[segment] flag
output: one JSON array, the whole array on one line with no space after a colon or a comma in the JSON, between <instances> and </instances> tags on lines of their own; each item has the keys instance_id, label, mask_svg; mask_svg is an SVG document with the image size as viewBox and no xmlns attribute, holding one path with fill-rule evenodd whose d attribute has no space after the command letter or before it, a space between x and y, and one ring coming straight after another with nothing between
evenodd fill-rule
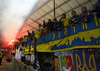
<instances>
[{"instance_id":1,"label":"flag","mask_svg":"<svg viewBox=\"0 0 100 71\"><path fill-rule=\"evenodd\" d=\"M60 56L60 67L61 71L74 71L73 63L72 58L71 56Z\"/></svg>"},{"instance_id":2,"label":"flag","mask_svg":"<svg viewBox=\"0 0 100 71\"><path fill-rule=\"evenodd\" d=\"M60 71L59 59L57 58L54 59L55 63L54 61L55 65L55 71Z\"/></svg>"}]
</instances>

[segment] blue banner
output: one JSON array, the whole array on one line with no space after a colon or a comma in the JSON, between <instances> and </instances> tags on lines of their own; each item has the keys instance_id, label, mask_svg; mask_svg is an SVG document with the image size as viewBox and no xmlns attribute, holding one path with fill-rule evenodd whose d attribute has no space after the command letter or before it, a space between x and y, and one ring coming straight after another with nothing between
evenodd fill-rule
<instances>
[{"instance_id":1,"label":"blue banner","mask_svg":"<svg viewBox=\"0 0 100 71\"><path fill-rule=\"evenodd\" d=\"M100 71L100 61L99 63L100 59L100 51L99 53L100 49L91 49L89 50L80 50L74 51L74 67L75 71Z\"/></svg>"},{"instance_id":2,"label":"blue banner","mask_svg":"<svg viewBox=\"0 0 100 71\"><path fill-rule=\"evenodd\" d=\"M47 35L45 35L43 41L41 37L38 39L37 40L37 51L42 52L51 52L58 51L67 50L79 48L89 48L87 47L94 48L100 48L100 32L99 34L100 30L100 19L99 19L95 16L90 23L82 23L84 22L74 25L76 26L70 27L65 28L60 31L53 32Z\"/></svg>"}]
</instances>

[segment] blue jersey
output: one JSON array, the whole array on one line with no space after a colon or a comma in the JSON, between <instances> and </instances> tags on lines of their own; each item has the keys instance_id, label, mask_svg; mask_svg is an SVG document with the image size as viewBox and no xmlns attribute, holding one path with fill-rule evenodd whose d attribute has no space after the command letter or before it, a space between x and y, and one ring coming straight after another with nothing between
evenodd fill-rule
<instances>
[{"instance_id":1,"label":"blue jersey","mask_svg":"<svg viewBox=\"0 0 100 71\"><path fill-rule=\"evenodd\" d=\"M77 14L75 17L71 17L70 22L70 24L75 24L74 21L79 21L77 22L78 24L80 20L79 20L79 16Z\"/></svg>"},{"instance_id":2,"label":"blue jersey","mask_svg":"<svg viewBox=\"0 0 100 71\"><path fill-rule=\"evenodd\" d=\"M58 23L61 24L61 19L63 18L60 18Z\"/></svg>"},{"instance_id":3,"label":"blue jersey","mask_svg":"<svg viewBox=\"0 0 100 71\"><path fill-rule=\"evenodd\" d=\"M92 12L91 11L87 11L87 12L80 14L80 21L83 22L84 22L85 19L87 19L87 23L88 21L89 23L94 16Z\"/></svg>"},{"instance_id":4,"label":"blue jersey","mask_svg":"<svg viewBox=\"0 0 100 71\"><path fill-rule=\"evenodd\" d=\"M96 13L100 14L100 2L97 2L95 5L95 9L91 12L98 12Z\"/></svg>"},{"instance_id":5,"label":"blue jersey","mask_svg":"<svg viewBox=\"0 0 100 71\"><path fill-rule=\"evenodd\" d=\"M53 28L55 29L53 30L57 30L57 28L61 28L61 24L57 22L58 23L54 24Z\"/></svg>"}]
</instances>

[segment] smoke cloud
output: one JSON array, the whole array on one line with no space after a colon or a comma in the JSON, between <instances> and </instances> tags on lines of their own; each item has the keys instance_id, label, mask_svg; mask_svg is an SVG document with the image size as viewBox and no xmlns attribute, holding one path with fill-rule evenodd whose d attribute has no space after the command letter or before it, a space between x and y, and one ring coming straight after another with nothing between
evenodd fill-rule
<instances>
[{"instance_id":1,"label":"smoke cloud","mask_svg":"<svg viewBox=\"0 0 100 71\"><path fill-rule=\"evenodd\" d=\"M40 1L38 0L0 0L0 29L2 29L2 35L5 37L6 41L10 41L10 40L14 39L17 33L21 27L23 25L24 21L32 10L36 4L37 1Z\"/></svg>"}]
</instances>

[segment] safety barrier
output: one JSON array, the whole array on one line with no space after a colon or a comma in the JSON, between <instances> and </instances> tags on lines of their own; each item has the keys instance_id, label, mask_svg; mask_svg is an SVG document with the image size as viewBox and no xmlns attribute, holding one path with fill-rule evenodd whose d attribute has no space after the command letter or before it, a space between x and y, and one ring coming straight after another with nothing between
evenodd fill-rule
<instances>
[{"instance_id":1,"label":"safety barrier","mask_svg":"<svg viewBox=\"0 0 100 71\"><path fill-rule=\"evenodd\" d=\"M31 66L28 66L21 62L15 59L14 56L10 55L11 60L12 58L13 64L13 71L38 71L29 67Z\"/></svg>"}]
</instances>

